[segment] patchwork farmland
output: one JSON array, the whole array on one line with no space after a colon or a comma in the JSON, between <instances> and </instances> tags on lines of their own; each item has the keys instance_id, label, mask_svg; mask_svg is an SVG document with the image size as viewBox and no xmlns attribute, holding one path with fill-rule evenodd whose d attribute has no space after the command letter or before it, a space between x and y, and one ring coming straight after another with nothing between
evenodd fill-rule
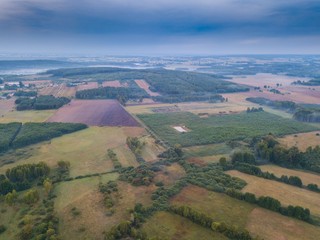
<instances>
[{"instance_id":1,"label":"patchwork farmland","mask_svg":"<svg viewBox=\"0 0 320 240\"><path fill-rule=\"evenodd\" d=\"M139 126L138 122L120 105L118 101L114 100L71 100L70 104L66 105L58 110L54 115L47 120L47 122L60 122L83 123L92 126Z\"/></svg>"}]
</instances>

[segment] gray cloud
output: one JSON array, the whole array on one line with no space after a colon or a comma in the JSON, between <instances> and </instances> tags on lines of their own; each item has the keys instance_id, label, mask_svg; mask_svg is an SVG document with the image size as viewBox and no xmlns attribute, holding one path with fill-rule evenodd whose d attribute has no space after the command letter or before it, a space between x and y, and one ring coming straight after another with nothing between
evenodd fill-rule
<instances>
[{"instance_id":1,"label":"gray cloud","mask_svg":"<svg viewBox=\"0 0 320 240\"><path fill-rule=\"evenodd\" d=\"M204 45L210 48L222 48L224 44L229 48L236 45L239 49L250 46L256 50L268 47L276 49L277 44L285 47L283 40L296 44L314 45L314 49L319 49L314 40L320 36L320 2L316 0L224 0L141 0L137 1L127 0L25 0L0 0L0 30L3 34L1 41L0 51L13 46L13 41L22 46L53 46L57 49L63 49L67 46L90 49L93 44L98 48L110 49L112 46L120 48L132 46L137 49L143 46L156 46L167 49L175 49L179 45L200 52Z\"/></svg>"}]
</instances>

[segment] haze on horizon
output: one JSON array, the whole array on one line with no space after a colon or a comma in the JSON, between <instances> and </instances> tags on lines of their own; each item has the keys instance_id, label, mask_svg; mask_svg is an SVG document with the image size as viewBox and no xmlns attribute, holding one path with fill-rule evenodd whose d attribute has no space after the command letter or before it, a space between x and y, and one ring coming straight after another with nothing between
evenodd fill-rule
<instances>
[{"instance_id":1,"label":"haze on horizon","mask_svg":"<svg viewBox=\"0 0 320 240\"><path fill-rule=\"evenodd\" d=\"M176 0L141 0L137 1L127 0L16 0L0 0L0 53L14 54L26 54L30 53L43 54L70 54L74 53L87 54L134 55L172 55L176 54L197 55L236 54L320 54L320 0L314 0Z\"/></svg>"}]
</instances>

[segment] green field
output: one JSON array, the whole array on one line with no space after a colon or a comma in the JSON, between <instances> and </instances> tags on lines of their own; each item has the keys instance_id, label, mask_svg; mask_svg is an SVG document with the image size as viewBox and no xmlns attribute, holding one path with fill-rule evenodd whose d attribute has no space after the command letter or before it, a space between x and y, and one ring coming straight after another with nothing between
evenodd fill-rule
<instances>
[{"instance_id":1,"label":"green field","mask_svg":"<svg viewBox=\"0 0 320 240\"><path fill-rule=\"evenodd\" d=\"M148 237L152 238L153 237L159 237L156 239L162 239L166 240L175 239L191 240L206 239L214 239L218 240L229 239L221 234L213 232L209 229L204 228L178 215L172 214L165 212L158 212L150 219L144 224L142 229L147 233Z\"/></svg>"},{"instance_id":2,"label":"green field","mask_svg":"<svg viewBox=\"0 0 320 240\"><path fill-rule=\"evenodd\" d=\"M137 116L161 138L172 145L178 143L185 147L189 146L210 144L213 143L219 143L232 140L238 140L249 139L253 137L266 135L270 133L279 136L296 133L314 131L318 128L293 120L284 118L270 113L264 112L245 113L217 116L211 116L207 118L201 118L189 112L175 112L177 113L155 114L149 114L139 115ZM175 130L172 126L185 126L189 132L181 133Z\"/></svg>"},{"instance_id":3,"label":"green field","mask_svg":"<svg viewBox=\"0 0 320 240\"><path fill-rule=\"evenodd\" d=\"M18 111L14 110L16 111L11 111L6 113L0 118L0 122L3 123L16 122L20 122L24 123L29 122L42 122L46 121L49 117L53 115L56 110L34 110L22 111Z\"/></svg>"}]
</instances>

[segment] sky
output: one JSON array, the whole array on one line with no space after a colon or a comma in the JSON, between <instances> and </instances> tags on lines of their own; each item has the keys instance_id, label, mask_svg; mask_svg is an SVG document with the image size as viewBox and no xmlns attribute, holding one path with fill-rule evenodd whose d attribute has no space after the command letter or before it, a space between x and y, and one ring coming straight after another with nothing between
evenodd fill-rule
<instances>
[{"instance_id":1,"label":"sky","mask_svg":"<svg viewBox=\"0 0 320 240\"><path fill-rule=\"evenodd\" d=\"M62 54L141 55L210 55L233 54L320 54L320 0L150 0L0 0L0 53L11 53Z\"/></svg>"}]
</instances>

